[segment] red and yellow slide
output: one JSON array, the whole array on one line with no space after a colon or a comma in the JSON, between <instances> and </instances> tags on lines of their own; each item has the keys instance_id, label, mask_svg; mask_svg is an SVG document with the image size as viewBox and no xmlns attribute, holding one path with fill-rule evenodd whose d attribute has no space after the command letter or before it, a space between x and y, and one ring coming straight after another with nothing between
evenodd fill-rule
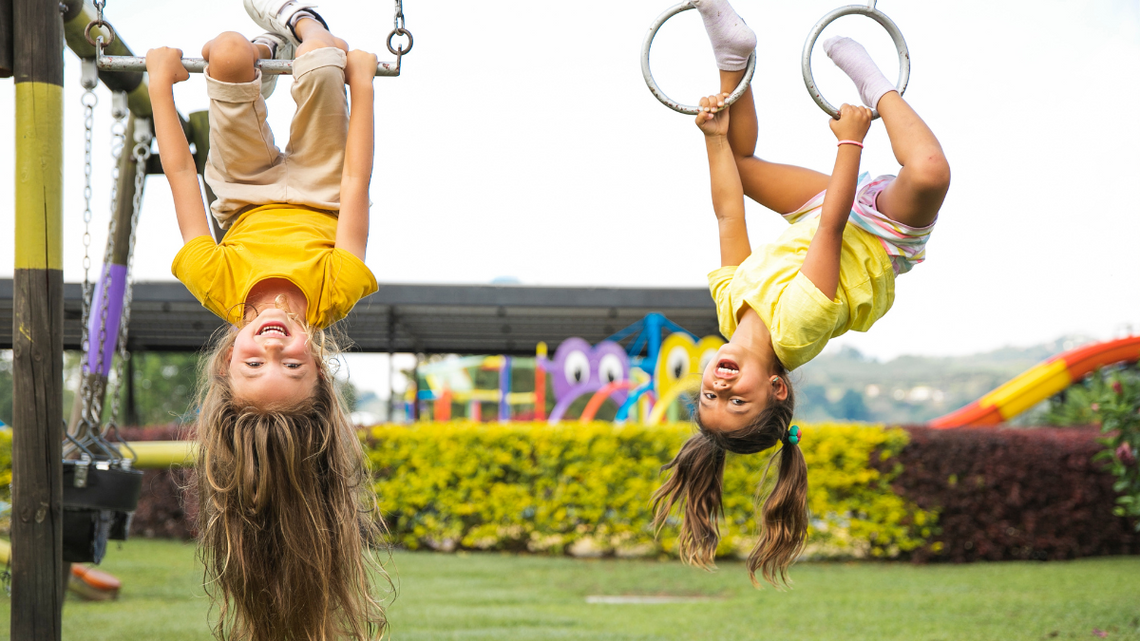
<instances>
[{"instance_id":1,"label":"red and yellow slide","mask_svg":"<svg viewBox=\"0 0 1140 641\"><path fill-rule=\"evenodd\" d=\"M1135 362L1140 360L1140 335L1085 346L1057 355L1030 369L965 407L928 422L929 427L941 429L963 427L974 427L997 424L1011 419L1064 389L1100 367L1125 362Z\"/></svg>"}]
</instances>

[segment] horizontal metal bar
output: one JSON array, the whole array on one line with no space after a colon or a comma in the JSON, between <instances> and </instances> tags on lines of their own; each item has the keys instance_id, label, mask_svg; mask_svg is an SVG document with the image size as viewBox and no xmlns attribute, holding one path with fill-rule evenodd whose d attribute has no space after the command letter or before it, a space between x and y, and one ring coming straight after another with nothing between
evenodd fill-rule
<instances>
[{"instance_id":1,"label":"horizontal metal bar","mask_svg":"<svg viewBox=\"0 0 1140 641\"><path fill-rule=\"evenodd\" d=\"M146 72L146 61L145 57L123 56L102 56L97 59L97 66L99 70L117 72ZM291 75L293 68L293 60L260 60L256 64L264 74L273 75ZM182 58L182 64L189 73L203 73L207 62L201 58ZM376 76L394 77L399 75L399 68L397 64L392 62L378 62Z\"/></svg>"}]
</instances>

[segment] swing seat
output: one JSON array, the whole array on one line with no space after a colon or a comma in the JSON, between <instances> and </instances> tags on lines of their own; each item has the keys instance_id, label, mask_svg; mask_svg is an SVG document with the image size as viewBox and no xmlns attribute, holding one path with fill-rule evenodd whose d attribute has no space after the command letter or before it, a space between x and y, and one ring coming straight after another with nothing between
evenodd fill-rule
<instances>
[{"instance_id":1,"label":"swing seat","mask_svg":"<svg viewBox=\"0 0 1140 641\"><path fill-rule=\"evenodd\" d=\"M105 552L107 540L127 540L130 523L141 493L143 471L110 467L107 461L87 462L65 460L63 466L63 560L69 562L81 562L100 563ZM80 487L76 486L76 478L80 479Z\"/></svg>"},{"instance_id":2,"label":"swing seat","mask_svg":"<svg viewBox=\"0 0 1140 641\"><path fill-rule=\"evenodd\" d=\"M106 462L90 462L85 465L79 461L67 460L63 462L63 506L127 512L133 512L137 506L141 492L143 473L139 470L130 469L126 470L106 466ZM84 473L81 467L86 467L86 481L76 486L77 474L81 479Z\"/></svg>"}]
</instances>

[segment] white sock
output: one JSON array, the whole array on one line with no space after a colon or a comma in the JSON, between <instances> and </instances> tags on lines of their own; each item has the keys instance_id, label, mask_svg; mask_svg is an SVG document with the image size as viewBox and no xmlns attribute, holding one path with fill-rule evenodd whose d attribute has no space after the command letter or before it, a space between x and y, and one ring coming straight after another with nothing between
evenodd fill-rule
<instances>
[{"instance_id":1,"label":"white sock","mask_svg":"<svg viewBox=\"0 0 1140 641\"><path fill-rule=\"evenodd\" d=\"M748 59L756 46L756 36L752 29L748 27L731 6L727 0L694 0L694 4L700 13L713 48L718 68L725 71L739 71L746 68Z\"/></svg>"},{"instance_id":2,"label":"white sock","mask_svg":"<svg viewBox=\"0 0 1140 641\"><path fill-rule=\"evenodd\" d=\"M853 80L863 102L867 107L874 109L883 95L897 88L882 73L861 44L849 38L837 36L824 40L823 45L826 53L841 70Z\"/></svg>"}]
</instances>

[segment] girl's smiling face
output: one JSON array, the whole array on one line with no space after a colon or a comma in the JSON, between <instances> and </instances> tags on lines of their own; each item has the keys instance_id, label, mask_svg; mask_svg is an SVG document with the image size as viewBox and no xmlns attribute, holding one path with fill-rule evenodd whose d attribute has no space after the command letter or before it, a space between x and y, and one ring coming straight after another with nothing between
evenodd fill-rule
<instances>
[{"instance_id":1,"label":"girl's smiling face","mask_svg":"<svg viewBox=\"0 0 1140 641\"><path fill-rule=\"evenodd\" d=\"M265 308L239 331L230 355L229 374L234 396L260 407L287 405L312 395L318 376L318 368L310 350L309 337L304 327L283 310L271 306Z\"/></svg>"},{"instance_id":2,"label":"girl's smiling face","mask_svg":"<svg viewBox=\"0 0 1140 641\"><path fill-rule=\"evenodd\" d=\"M720 348L703 372L697 408L701 424L708 429L719 432L734 432L752 423L763 409L774 400L782 400L787 397L787 389L782 378L777 374L757 355L733 343L727 343Z\"/></svg>"}]
</instances>

